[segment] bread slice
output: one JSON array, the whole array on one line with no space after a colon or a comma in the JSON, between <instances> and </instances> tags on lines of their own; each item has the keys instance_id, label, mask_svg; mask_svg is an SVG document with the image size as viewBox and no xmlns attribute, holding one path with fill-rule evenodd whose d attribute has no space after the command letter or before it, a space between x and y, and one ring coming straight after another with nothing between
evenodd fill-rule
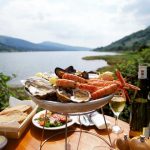
<instances>
[{"instance_id":1,"label":"bread slice","mask_svg":"<svg viewBox=\"0 0 150 150\"><path fill-rule=\"evenodd\" d=\"M28 114L18 110L14 110L10 112L9 112L6 114L0 115L0 123L5 122L7 122L16 121L20 123L21 122L25 119L26 119L26 118Z\"/></svg>"},{"instance_id":2,"label":"bread slice","mask_svg":"<svg viewBox=\"0 0 150 150\"><path fill-rule=\"evenodd\" d=\"M25 112L31 109L31 106L27 105L19 105L12 107L4 109L4 110L0 112L0 115L4 115L8 113L12 113L10 112L17 110L23 112Z\"/></svg>"}]
</instances>

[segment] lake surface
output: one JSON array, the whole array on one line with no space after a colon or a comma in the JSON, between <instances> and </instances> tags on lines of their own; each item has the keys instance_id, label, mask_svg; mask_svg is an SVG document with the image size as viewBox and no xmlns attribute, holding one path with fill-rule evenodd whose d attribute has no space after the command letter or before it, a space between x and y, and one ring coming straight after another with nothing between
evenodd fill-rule
<instances>
[{"instance_id":1,"label":"lake surface","mask_svg":"<svg viewBox=\"0 0 150 150\"><path fill-rule=\"evenodd\" d=\"M10 84L20 84L20 80L28 77L33 75L38 72L53 72L56 67L65 68L71 65L74 66L75 69L83 71L85 70L88 71L95 71L99 68L106 66L107 66L107 62L103 60L83 60L82 57L87 56L107 55L114 55L117 53L103 52L81 51L53 51L51 52L16 52L0 53L0 72L2 72L8 75L16 74L18 76L17 77L11 80Z\"/></svg>"}]
</instances>

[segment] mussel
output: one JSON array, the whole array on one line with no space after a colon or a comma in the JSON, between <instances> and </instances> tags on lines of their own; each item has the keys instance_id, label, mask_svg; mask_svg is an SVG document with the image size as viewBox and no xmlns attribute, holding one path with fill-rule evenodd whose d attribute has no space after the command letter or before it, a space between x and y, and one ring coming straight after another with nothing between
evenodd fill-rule
<instances>
[{"instance_id":1,"label":"mussel","mask_svg":"<svg viewBox=\"0 0 150 150\"><path fill-rule=\"evenodd\" d=\"M62 78L63 75L66 71L64 69L57 67L55 69L55 74L60 78Z\"/></svg>"},{"instance_id":2,"label":"mussel","mask_svg":"<svg viewBox=\"0 0 150 150\"><path fill-rule=\"evenodd\" d=\"M84 71L82 72L81 72L77 75L85 79L89 79L89 75L88 72Z\"/></svg>"},{"instance_id":3,"label":"mussel","mask_svg":"<svg viewBox=\"0 0 150 150\"><path fill-rule=\"evenodd\" d=\"M70 73L74 74L76 71L73 66L71 66L67 67L66 69L64 69L57 67L55 69L55 74L60 78L62 78L63 74L66 73Z\"/></svg>"},{"instance_id":4,"label":"mussel","mask_svg":"<svg viewBox=\"0 0 150 150\"><path fill-rule=\"evenodd\" d=\"M68 73L75 74L83 78L88 79L89 77L88 72L84 71L82 72L78 72L80 71L75 70L73 66L71 66L67 67L66 69L64 69L57 67L55 69L55 73L59 78L63 78L62 77L64 73Z\"/></svg>"},{"instance_id":5,"label":"mussel","mask_svg":"<svg viewBox=\"0 0 150 150\"><path fill-rule=\"evenodd\" d=\"M69 73L75 73L76 71L73 66L70 66L66 68L65 71Z\"/></svg>"}]
</instances>

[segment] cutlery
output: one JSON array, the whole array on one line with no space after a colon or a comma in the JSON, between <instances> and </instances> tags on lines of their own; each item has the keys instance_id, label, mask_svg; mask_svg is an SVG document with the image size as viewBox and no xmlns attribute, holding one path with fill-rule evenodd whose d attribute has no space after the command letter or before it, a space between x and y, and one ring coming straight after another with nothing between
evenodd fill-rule
<instances>
[{"instance_id":1,"label":"cutlery","mask_svg":"<svg viewBox=\"0 0 150 150\"><path fill-rule=\"evenodd\" d=\"M79 117L79 121L80 121L82 125L89 126L90 124L90 122L87 116L86 115L82 115Z\"/></svg>"}]
</instances>

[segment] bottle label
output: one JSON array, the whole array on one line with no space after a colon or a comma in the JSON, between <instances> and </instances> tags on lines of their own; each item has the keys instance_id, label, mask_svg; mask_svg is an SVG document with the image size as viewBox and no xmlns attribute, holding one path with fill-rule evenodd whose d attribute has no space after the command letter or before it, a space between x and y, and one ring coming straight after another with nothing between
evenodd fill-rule
<instances>
[{"instance_id":1,"label":"bottle label","mask_svg":"<svg viewBox=\"0 0 150 150\"><path fill-rule=\"evenodd\" d=\"M149 138L149 134L150 130L149 132L149 127L144 127L143 130L143 135L147 138Z\"/></svg>"},{"instance_id":2,"label":"bottle label","mask_svg":"<svg viewBox=\"0 0 150 150\"><path fill-rule=\"evenodd\" d=\"M139 79L147 79L147 66L143 66L139 65L138 78Z\"/></svg>"}]
</instances>

